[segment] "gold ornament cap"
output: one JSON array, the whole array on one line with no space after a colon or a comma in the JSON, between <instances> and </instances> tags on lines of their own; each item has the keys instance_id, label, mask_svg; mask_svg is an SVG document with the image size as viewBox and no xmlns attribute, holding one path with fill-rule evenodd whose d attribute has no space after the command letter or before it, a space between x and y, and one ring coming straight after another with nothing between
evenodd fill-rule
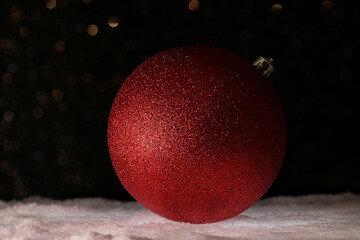
<instances>
[{"instance_id":1,"label":"gold ornament cap","mask_svg":"<svg viewBox=\"0 0 360 240\"><path fill-rule=\"evenodd\" d=\"M272 66L273 62L273 58L265 58L261 56L253 62L253 64L264 76L268 78L274 70L274 67Z\"/></svg>"}]
</instances>

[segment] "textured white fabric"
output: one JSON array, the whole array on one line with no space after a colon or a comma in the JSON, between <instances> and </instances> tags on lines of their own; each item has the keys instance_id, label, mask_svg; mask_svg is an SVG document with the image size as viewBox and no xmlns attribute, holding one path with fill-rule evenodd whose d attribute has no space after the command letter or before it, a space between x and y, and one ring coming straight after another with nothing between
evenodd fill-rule
<instances>
[{"instance_id":1,"label":"textured white fabric","mask_svg":"<svg viewBox=\"0 0 360 240\"><path fill-rule=\"evenodd\" d=\"M277 197L261 200L245 212L231 219L217 223L196 225L194 224L173 222L156 215L145 209L139 204L135 202L122 202L103 199L78 199L62 201L33 197L20 201L0 202L0 239L33 239L39 240L64 239L77 240L81 239L94 240L128 239L133 240L166 239L166 240L189 239L209 240L243 239L360 239L360 195L347 193L338 195L314 195L295 197Z\"/></svg>"}]
</instances>

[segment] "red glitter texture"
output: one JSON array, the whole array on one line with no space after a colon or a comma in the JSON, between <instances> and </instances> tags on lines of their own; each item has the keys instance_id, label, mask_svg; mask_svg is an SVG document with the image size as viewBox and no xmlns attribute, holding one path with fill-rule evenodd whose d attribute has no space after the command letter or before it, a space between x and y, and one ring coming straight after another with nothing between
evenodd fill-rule
<instances>
[{"instance_id":1,"label":"red glitter texture","mask_svg":"<svg viewBox=\"0 0 360 240\"><path fill-rule=\"evenodd\" d=\"M114 101L109 118L108 133L108 144L113 165L122 184L135 199L147 208L157 214L172 220L196 223L206 223L215 222L230 218L244 211L260 199L274 181L282 164L286 140L286 129L284 116L279 99L267 79L248 61L226 50L207 46L187 46L170 49L152 57L139 66L126 80L120 89Z\"/></svg>"}]
</instances>

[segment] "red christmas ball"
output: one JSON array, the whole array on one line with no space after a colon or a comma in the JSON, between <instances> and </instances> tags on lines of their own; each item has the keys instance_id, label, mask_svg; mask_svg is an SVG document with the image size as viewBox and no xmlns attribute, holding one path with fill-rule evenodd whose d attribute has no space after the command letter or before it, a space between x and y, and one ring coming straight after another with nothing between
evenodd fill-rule
<instances>
[{"instance_id":1,"label":"red christmas ball","mask_svg":"<svg viewBox=\"0 0 360 240\"><path fill-rule=\"evenodd\" d=\"M185 46L171 49L160 53L150 58L135 69L122 85L114 101L110 114L108 128L108 142L110 155L116 172L123 185L134 198L152 212L172 220L196 223L210 223L230 218L244 211L260 199L274 181L282 164L286 140L286 129L284 116L279 99L267 79L248 61L226 50L207 46Z\"/></svg>"}]
</instances>

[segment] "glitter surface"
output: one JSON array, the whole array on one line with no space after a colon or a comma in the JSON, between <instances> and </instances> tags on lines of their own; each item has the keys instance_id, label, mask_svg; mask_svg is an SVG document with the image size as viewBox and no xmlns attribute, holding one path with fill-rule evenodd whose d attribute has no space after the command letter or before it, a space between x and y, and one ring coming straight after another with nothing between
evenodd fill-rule
<instances>
[{"instance_id":1,"label":"glitter surface","mask_svg":"<svg viewBox=\"0 0 360 240\"><path fill-rule=\"evenodd\" d=\"M139 66L126 80L120 89L114 101L109 119L108 132L108 140L110 155L117 174L121 182L133 197L148 209L164 217L174 220L195 223L206 223L220 221L238 215L260 199L273 182L281 166L285 150L286 130L284 115L279 100L269 82L246 60L225 50L207 46L186 46L172 49L157 54Z\"/></svg>"}]
</instances>

